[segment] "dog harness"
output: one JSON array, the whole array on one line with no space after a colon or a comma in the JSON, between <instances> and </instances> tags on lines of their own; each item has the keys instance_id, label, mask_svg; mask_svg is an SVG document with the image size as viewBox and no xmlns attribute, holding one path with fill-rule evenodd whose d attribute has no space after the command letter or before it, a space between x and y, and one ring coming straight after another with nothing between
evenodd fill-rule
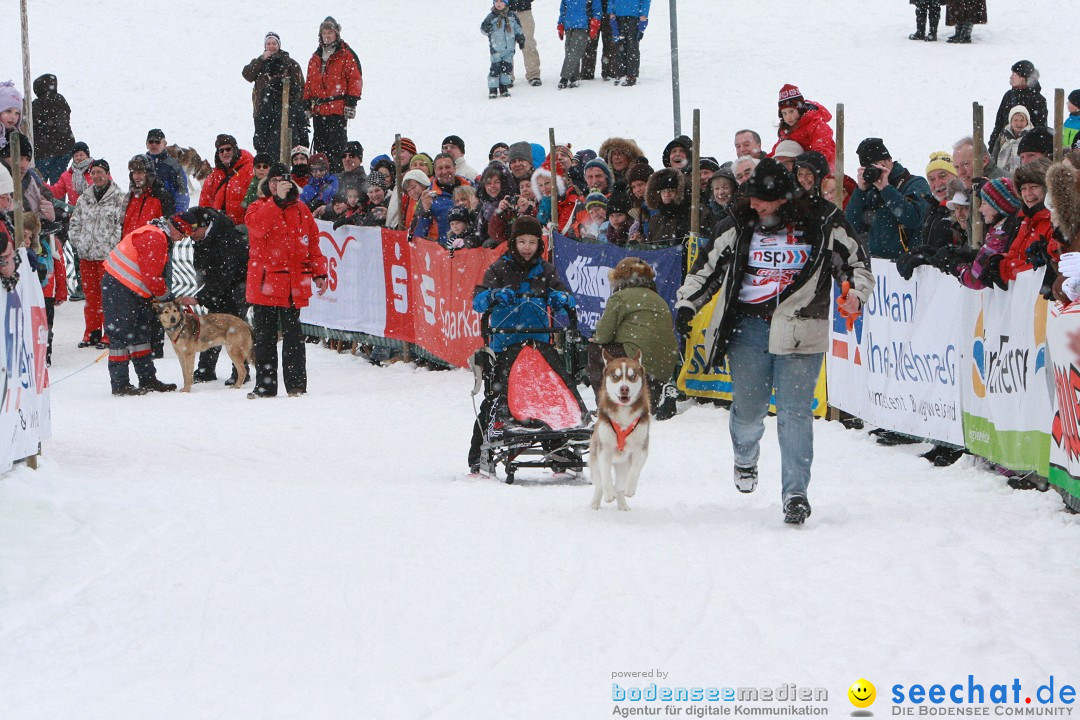
<instances>
[{"instance_id":1,"label":"dog harness","mask_svg":"<svg viewBox=\"0 0 1080 720\"><path fill-rule=\"evenodd\" d=\"M608 418L609 423L616 434L617 450L621 451L625 450L626 442L629 435L634 431L641 419L640 415L625 429L620 426L612 419Z\"/></svg>"}]
</instances>

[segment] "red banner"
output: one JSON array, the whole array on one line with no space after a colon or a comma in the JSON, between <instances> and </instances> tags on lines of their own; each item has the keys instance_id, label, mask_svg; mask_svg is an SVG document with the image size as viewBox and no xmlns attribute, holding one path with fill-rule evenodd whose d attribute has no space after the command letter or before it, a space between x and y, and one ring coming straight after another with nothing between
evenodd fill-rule
<instances>
[{"instance_id":1,"label":"red banner","mask_svg":"<svg viewBox=\"0 0 1080 720\"><path fill-rule=\"evenodd\" d=\"M386 328L384 337L391 338L411 343L415 341L414 316L418 296L411 291L410 270L412 263L412 246L408 241L406 231L382 230L383 264L386 292Z\"/></svg>"}]
</instances>

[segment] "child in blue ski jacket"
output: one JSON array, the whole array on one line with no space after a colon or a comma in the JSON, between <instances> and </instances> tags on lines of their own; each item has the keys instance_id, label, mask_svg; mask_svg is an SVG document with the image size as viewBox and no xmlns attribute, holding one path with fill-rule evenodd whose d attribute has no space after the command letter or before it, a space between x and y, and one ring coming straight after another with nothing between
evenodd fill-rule
<instances>
[{"instance_id":1,"label":"child in blue ski jacket","mask_svg":"<svg viewBox=\"0 0 1080 720\"><path fill-rule=\"evenodd\" d=\"M481 24L481 32L488 36L491 60L488 78L489 98L508 97L514 60L515 45L524 50L526 39L516 13L509 11L505 0L495 0L491 11Z\"/></svg>"}]
</instances>

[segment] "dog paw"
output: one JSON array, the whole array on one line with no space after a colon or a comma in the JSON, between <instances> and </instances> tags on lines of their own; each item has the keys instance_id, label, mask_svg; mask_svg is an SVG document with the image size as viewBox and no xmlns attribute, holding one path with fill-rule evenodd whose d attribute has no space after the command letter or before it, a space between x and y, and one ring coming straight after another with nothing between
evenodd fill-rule
<instances>
[{"instance_id":1,"label":"dog paw","mask_svg":"<svg viewBox=\"0 0 1080 720\"><path fill-rule=\"evenodd\" d=\"M190 392L190 388L185 387L180 389L180 392L184 393L188 393Z\"/></svg>"},{"instance_id":2,"label":"dog paw","mask_svg":"<svg viewBox=\"0 0 1080 720\"><path fill-rule=\"evenodd\" d=\"M623 511L629 511L630 509L627 503L620 499L620 500L617 506L618 510Z\"/></svg>"},{"instance_id":3,"label":"dog paw","mask_svg":"<svg viewBox=\"0 0 1080 720\"><path fill-rule=\"evenodd\" d=\"M611 495L605 494L603 499L605 503L610 503L614 502L616 498L613 494Z\"/></svg>"},{"instance_id":4,"label":"dog paw","mask_svg":"<svg viewBox=\"0 0 1080 720\"><path fill-rule=\"evenodd\" d=\"M593 510L599 510L600 506L600 504L599 500L598 500L591 502L590 505Z\"/></svg>"}]
</instances>

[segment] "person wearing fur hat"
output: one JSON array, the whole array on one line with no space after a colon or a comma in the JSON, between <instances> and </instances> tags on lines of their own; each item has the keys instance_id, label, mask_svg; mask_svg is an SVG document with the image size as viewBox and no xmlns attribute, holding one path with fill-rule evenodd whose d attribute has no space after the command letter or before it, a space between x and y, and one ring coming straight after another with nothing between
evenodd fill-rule
<instances>
[{"instance_id":1,"label":"person wearing fur hat","mask_svg":"<svg viewBox=\"0 0 1080 720\"><path fill-rule=\"evenodd\" d=\"M543 228L536 218L521 215L514 221L510 234L507 251L489 266L480 283L474 289L472 306L476 312L488 314L490 328L539 328L549 326L548 310L572 309L575 305L574 297L562 283L553 265L542 258L545 253ZM535 333L492 333L490 347L497 353L529 338L549 343L550 335ZM483 432L478 421L474 426L468 458L471 473L478 473ZM493 398L485 398L479 413L480 418L489 417Z\"/></svg>"},{"instance_id":2,"label":"person wearing fur hat","mask_svg":"<svg viewBox=\"0 0 1080 720\"><path fill-rule=\"evenodd\" d=\"M1046 178L1048 194L1052 199L1051 219L1059 240L1062 253L1055 267L1059 275L1053 286L1054 297L1065 306L1080 298L1080 222L1080 150L1066 150L1063 162L1054 163L1047 171Z\"/></svg>"},{"instance_id":3,"label":"person wearing fur hat","mask_svg":"<svg viewBox=\"0 0 1080 720\"><path fill-rule=\"evenodd\" d=\"M1018 216L1021 220L1018 230L1000 264L999 273L1005 283L1012 282L1021 272L1055 262L1060 254L1058 243L1054 238L1050 212L1045 206L1046 186L1046 173L1051 164L1049 159L1041 158L1021 165L1014 173L1013 183L1023 202L1022 207Z\"/></svg>"},{"instance_id":4,"label":"person wearing fur hat","mask_svg":"<svg viewBox=\"0 0 1080 720\"><path fill-rule=\"evenodd\" d=\"M929 205L930 189L925 179L911 174L900 163L895 161L880 138L866 138L858 145L857 154L861 165L856 176L857 186L845 211L846 218L859 234L866 236L871 256L894 260L903 252L920 244L920 233ZM868 183L864 176L868 168L874 168L877 176L873 183Z\"/></svg>"},{"instance_id":5,"label":"person wearing fur hat","mask_svg":"<svg viewBox=\"0 0 1080 720\"><path fill-rule=\"evenodd\" d=\"M285 78L289 79L289 123L291 135L291 145L307 147L309 143L308 123L304 113L304 79L301 67L281 46L281 38L276 32L270 31L265 34L263 52L248 63L242 70L243 79L253 84L252 97L254 126L253 145L256 152L270 155L275 163L279 160L280 146L282 98Z\"/></svg>"},{"instance_id":6,"label":"person wearing fur hat","mask_svg":"<svg viewBox=\"0 0 1080 720\"><path fill-rule=\"evenodd\" d=\"M1016 106L1010 110L1009 115L1010 119L1009 123L997 137L997 146L991 146L988 150L998 166L1004 173L1011 173L1022 163L1019 154L1020 139L1031 129L1030 114L1024 106Z\"/></svg>"},{"instance_id":7,"label":"person wearing fur hat","mask_svg":"<svg viewBox=\"0 0 1080 720\"><path fill-rule=\"evenodd\" d=\"M125 200L126 204L123 217L122 236L126 235L157 217L170 217L176 212L172 196L165 190L164 185L153 173L153 163L145 154L133 156L128 164L129 176L129 190Z\"/></svg>"},{"instance_id":8,"label":"person wearing fur hat","mask_svg":"<svg viewBox=\"0 0 1080 720\"><path fill-rule=\"evenodd\" d=\"M802 524L811 513L807 495L813 457L813 421L811 401L829 339L832 284L828 278L850 282L850 291L836 302L843 312L856 315L873 292L874 278L866 245L845 220L840 210L823 199L797 192L794 179L778 162L770 158L762 160L735 202L730 223L715 240L702 266L687 275L676 297L676 328L687 337L694 316L717 294L718 302L703 335L706 366L719 367L728 359L734 395L730 416L730 431L734 452L734 481L740 492L752 492L757 485L759 448L772 391L775 387L781 457L782 502L785 523ZM779 246L786 252L772 252Z\"/></svg>"},{"instance_id":9,"label":"person wearing fur hat","mask_svg":"<svg viewBox=\"0 0 1080 720\"><path fill-rule=\"evenodd\" d=\"M986 0L946 0L947 11L946 16L946 26L955 26L955 33L947 39L947 43L970 44L974 24L987 24Z\"/></svg>"},{"instance_id":10,"label":"person wearing fur hat","mask_svg":"<svg viewBox=\"0 0 1080 720\"><path fill-rule=\"evenodd\" d=\"M246 280L246 301L253 306L253 327L256 380L255 389L246 396L253 399L277 396L278 386L278 361L277 342L280 329L282 340L281 360L285 387L290 397L303 395L307 389L306 354L299 312L308 305L314 284L320 297L327 290L327 260L321 253L318 242L319 230L310 211L299 199L299 193L289 177L289 168L278 162L269 171L266 186L269 195L258 200L247 210L246 221L249 232L249 257Z\"/></svg>"},{"instance_id":11,"label":"person wearing fur hat","mask_svg":"<svg viewBox=\"0 0 1080 720\"><path fill-rule=\"evenodd\" d=\"M330 161L323 153L316 153L311 156L310 163L310 180L300 193L300 199L313 213L318 219L322 214L321 209L330 204L339 186L338 177L330 172Z\"/></svg>"},{"instance_id":12,"label":"person wearing fur hat","mask_svg":"<svg viewBox=\"0 0 1080 720\"><path fill-rule=\"evenodd\" d=\"M340 36L341 26L333 17L327 16L319 26L319 46L309 60L303 95L303 101L306 112L313 122L314 133L313 142L314 151L326 154L331 163L331 171L336 173L342 170L340 159L347 140L347 123L356 117L356 107L362 96L363 81L361 64L355 51Z\"/></svg>"},{"instance_id":13,"label":"person wearing fur hat","mask_svg":"<svg viewBox=\"0 0 1080 720\"><path fill-rule=\"evenodd\" d=\"M778 115L781 121L778 130L778 139L768 156L773 157L781 143L786 140L792 140L799 144L804 152L812 150L821 152L826 158L831 168L835 162L836 147L832 128L827 124L833 119L830 111L823 105L805 99L798 87L786 83L780 90L778 104Z\"/></svg>"},{"instance_id":14,"label":"person wearing fur hat","mask_svg":"<svg viewBox=\"0 0 1080 720\"><path fill-rule=\"evenodd\" d=\"M506 0L495 0L490 11L481 23L481 33L488 37L491 64L489 68L488 79L489 98L510 97L509 90L513 83L514 58L516 47L525 48L526 38L516 13L509 9Z\"/></svg>"},{"instance_id":15,"label":"person wearing fur hat","mask_svg":"<svg viewBox=\"0 0 1080 720\"><path fill-rule=\"evenodd\" d=\"M660 421L674 416L674 392L664 393L664 385L671 380L680 360L677 340L673 331L671 309L656 290L655 271L648 263L638 257L625 257L608 274L611 292L602 315L589 342L587 374L591 385L596 392L603 381L604 352L613 357L634 357L639 351L648 382L653 415Z\"/></svg>"},{"instance_id":16,"label":"person wearing fur hat","mask_svg":"<svg viewBox=\"0 0 1080 720\"><path fill-rule=\"evenodd\" d=\"M72 215L69 227L69 236L77 250L80 261L81 287L85 295L84 317L85 325L83 337L78 347L98 346L101 350L108 346L108 335L103 335L104 317L102 307L102 280L105 269L105 261L120 241L125 202L124 194L112 179L108 162L103 159L97 159L91 165L92 184L80 198Z\"/></svg>"},{"instance_id":17,"label":"person wearing fur hat","mask_svg":"<svg viewBox=\"0 0 1080 720\"><path fill-rule=\"evenodd\" d=\"M1018 106L1025 107L1029 114L1030 126L1036 128L1047 126L1048 116L1047 102L1041 91L1039 80L1039 72L1031 61L1021 60L1012 65L1009 80L1010 88L1003 96L996 114L994 127L987 141L987 148L998 147L999 137L1010 124L1012 111Z\"/></svg>"},{"instance_id":18,"label":"person wearing fur hat","mask_svg":"<svg viewBox=\"0 0 1080 720\"><path fill-rule=\"evenodd\" d=\"M249 151L240 149L234 136L224 133L218 135L215 141L215 168L204 182L200 193L199 206L212 208L224 211L237 224L243 224L245 215L244 200L253 175L253 156Z\"/></svg>"},{"instance_id":19,"label":"person wearing fur hat","mask_svg":"<svg viewBox=\"0 0 1080 720\"><path fill-rule=\"evenodd\" d=\"M614 178L614 188L624 190L628 188L628 174L633 165L644 158L644 153L633 139L618 137L610 137L601 144L597 155L604 159L611 170Z\"/></svg>"},{"instance_id":20,"label":"person wearing fur hat","mask_svg":"<svg viewBox=\"0 0 1080 720\"><path fill-rule=\"evenodd\" d=\"M682 243L688 236L690 231L690 205L686 191L687 180L685 174L673 168L664 168L654 173L648 183L646 193L647 207L654 213L649 222L648 243L675 245ZM700 227L711 227L712 221L705 211Z\"/></svg>"}]
</instances>

